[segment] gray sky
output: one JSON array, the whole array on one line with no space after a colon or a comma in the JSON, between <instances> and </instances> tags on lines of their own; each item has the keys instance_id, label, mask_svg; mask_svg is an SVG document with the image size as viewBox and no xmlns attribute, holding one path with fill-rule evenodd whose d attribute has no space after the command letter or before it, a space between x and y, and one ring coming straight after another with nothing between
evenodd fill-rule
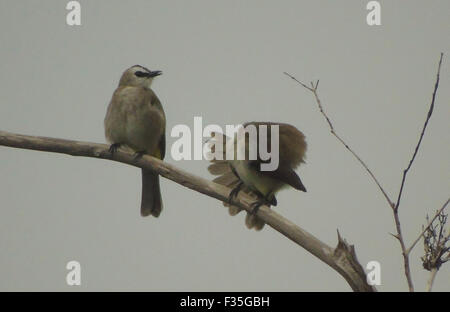
<instances>
[{"instance_id":1,"label":"gray sky","mask_svg":"<svg viewBox=\"0 0 450 312\"><path fill-rule=\"evenodd\" d=\"M103 121L107 105L123 70L137 63L165 73L154 82L153 88L163 103L167 117L168 149L175 140L169 136L172 127L178 124L193 125L194 116L202 116L205 124L238 124L249 120L289 122L305 133L309 145L307 163L298 170L309 192L303 193L290 189L279 193L277 211L331 246L337 244L336 229L355 246L361 264L374 260L381 263L382 291L407 290L399 244L388 232L395 232L392 214L383 197L363 169L329 132L311 94L283 75L286 70L304 82L319 79L321 99L337 130L369 165L393 198L397 195L402 173L415 146L429 106L440 52L445 53L435 110L418 156L408 178L400 212L404 234L408 245L418 235L427 213L432 214L448 198L450 186L449 101L450 1L381 1L382 26L366 25L366 1L124 1L112 0L82 1L81 27L66 25L66 1L2 0L0 4L0 130L27 134L105 143ZM269 227L260 232L246 230L243 213L233 218L218 201L189 190L165 179L161 181L164 209L159 219L139 217L141 179L139 169L114 162L0 147L0 290L63 291L91 290L246 291L349 291L349 287L341 276L314 257ZM424 289L429 274L420 267L423 248L420 243L411 256L413 277L417 290ZM168 151L166 161L199 176L209 178L206 161L173 161ZM80 261L82 286L66 285L66 263L71 260ZM450 264L445 264L436 278L434 290L450 291Z\"/></svg>"}]
</instances>

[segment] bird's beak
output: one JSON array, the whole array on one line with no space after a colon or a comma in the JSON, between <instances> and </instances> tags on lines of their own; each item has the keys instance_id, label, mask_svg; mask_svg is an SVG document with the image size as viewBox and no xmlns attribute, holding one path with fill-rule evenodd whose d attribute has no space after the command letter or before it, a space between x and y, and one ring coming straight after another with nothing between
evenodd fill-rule
<instances>
[{"instance_id":1,"label":"bird's beak","mask_svg":"<svg viewBox=\"0 0 450 312\"><path fill-rule=\"evenodd\" d=\"M162 71L156 70L157 71L152 71L149 73L149 77L154 77L158 76L162 74Z\"/></svg>"}]
</instances>

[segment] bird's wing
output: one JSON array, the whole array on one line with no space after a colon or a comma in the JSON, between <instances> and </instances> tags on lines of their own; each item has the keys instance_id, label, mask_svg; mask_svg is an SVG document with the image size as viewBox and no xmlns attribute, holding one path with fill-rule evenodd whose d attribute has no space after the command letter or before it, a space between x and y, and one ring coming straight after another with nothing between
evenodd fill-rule
<instances>
[{"instance_id":1,"label":"bird's wing","mask_svg":"<svg viewBox=\"0 0 450 312\"><path fill-rule=\"evenodd\" d=\"M213 175L220 175L226 173L231 170L227 161L225 161L226 157L226 143L229 138L225 135L221 133L217 132L211 132L211 138L206 143L209 144L210 148L208 155L210 158L211 163L208 167L208 171ZM218 155L222 155L219 159L215 158L216 156L216 150Z\"/></svg>"},{"instance_id":2,"label":"bird's wing","mask_svg":"<svg viewBox=\"0 0 450 312\"><path fill-rule=\"evenodd\" d=\"M297 173L288 165L284 165L280 163L277 169L272 171L265 171L261 170L261 166L263 163L267 163L267 161L255 160L249 162L249 166L253 167L256 170L261 174L265 176L269 177L275 180L281 181L289 185L298 190L306 192L306 189Z\"/></svg>"},{"instance_id":3,"label":"bird's wing","mask_svg":"<svg viewBox=\"0 0 450 312\"><path fill-rule=\"evenodd\" d=\"M164 159L165 155L166 145L166 141L165 132L164 132L159 142L158 146L160 151L161 159L162 160Z\"/></svg>"},{"instance_id":4,"label":"bird's wing","mask_svg":"<svg viewBox=\"0 0 450 312\"><path fill-rule=\"evenodd\" d=\"M300 178L294 170L303 160L306 148L306 143L304 139L304 135L297 129L289 124L268 122L252 122L244 124L244 128L248 125L253 125L257 127L258 134L257 141L257 147L259 151L259 126L263 125L270 126L270 127L275 125L279 127L279 164L277 169L272 171L265 171L261 170L262 164L270 163L271 159L265 160L261 159L260 154L257 152L257 160L249 160L249 165L261 173L261 174L289 185L298 190L306 192L306 189ZM272 150L272 144L271 131L267 128L267 149ZM245 147L248 153L248 143Z\"/></svg>"},{"instance_id":5,"label":"bird's wing","mask_svg":"<svg viewBox=\"0 0 450 312\"><path fill-rule=\"evenodd\" d=\"M279 158L280 163L284 163L289 164L289 166L295 169L300 163L304 163L305 155L307 149L307 145L304 134L292 125L287 124L283 123L271 122L249 122L244 124L244 127L251 125L256 126L258 131L257 144L258 149L259 147L259 126L267 126L267 136L268 150L271 151L271 136L272 132L270 128L272 126L279 126Z\"/></svg>"},{"instance_id":6,"label":"bird's wing","mask_svg":"<svg viewBox=\"0 0 450 312\"><path fill-rule=\"evenodd\" d=\"M148 103L152 106L157 108L162 117L162 121L164 130L158 143L158 149L159 153L158 157L162 160L165 158L166 148L165 126L165 114L161 103L159 99L153 90L149 89L145 89L144 92L147 97L147 99L150 101L146 103Z\"/></svg>"}]
</instances>

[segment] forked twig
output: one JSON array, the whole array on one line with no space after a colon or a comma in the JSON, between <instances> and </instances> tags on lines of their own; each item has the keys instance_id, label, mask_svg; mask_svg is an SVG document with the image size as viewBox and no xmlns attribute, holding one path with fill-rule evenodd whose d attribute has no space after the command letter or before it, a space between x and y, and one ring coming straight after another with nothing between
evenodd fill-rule
<instances>
[{"instance_id":1,"label":"forked twig","mask_svg":"<svg viewBox=\"0 0 450 312\"><path fill-rule=\"evenodd\" d=\"M394 204L389 197L384 189L381 184L371 170L366 164L341 137L335 130L333 125L330 119L324 110L320 99L318 95L317 88L318 88L319 80L314 84L311 82L312 87L309 87L295 78L295 77L286 72L283 73L288 76L295 81L301 85L305 88L312 92L315 97L315 99L321 113L324 117L329 127L331 132L345 147L353 155L369 174L380 190L391 207L394 207Z\"/></svg>"}]
</instances>

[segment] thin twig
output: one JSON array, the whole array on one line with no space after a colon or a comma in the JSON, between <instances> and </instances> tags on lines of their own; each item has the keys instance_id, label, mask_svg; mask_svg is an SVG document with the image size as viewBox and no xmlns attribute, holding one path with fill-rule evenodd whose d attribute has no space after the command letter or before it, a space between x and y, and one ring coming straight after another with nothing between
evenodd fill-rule
<instances>
[{"instance_id":1,"label":"thin twig","mask_svg":"<svg viewBox=\"0 0 450 312\"><path fill-rule=\"evenodd\" d=\"M305 84L296 79L295 77L286 72L283 72L284 74L288 76L295 81L301 85L305 88L311 91L312 93L314 90L314 86L313 88L309 87ZM318 82L317 83L318 85Z\"/></svg>"},{"instance_id":2,"label":"thin twig","mask_svg":"<svg viewBox=\"0 0 450 312\"><path fill-rule=\"evenodd\" d=\"M407 167L403 172L403 175L399 192L396 204L394 210L398 210L404 187L407 174L413 163L415 159L417 154L426 130L427 126L432 114L434 109L435 99L440 79L440 72L443 55L441 52L438 66L436 82L435 83L434 90L432 94L432 98L430 106L425 123L424 124L419 140L416 146L412 157Z\"/></svg>"},{"instance_id":3,"label":"thin twig","mask_svg":"<svg viewBox=\"0 0 450 312\"><path fill-rule=\"evenodd\" d=\"M315 86L311 81L311 85L315 87L313 88L309 87L295 78L295 77L285 71L284 74L291 78L305 88L312 92L315 97L316 102L321 113L324 117L329 127L331 132L358 161L364 168L369 174L380 190L391 207L394 207L394 204L387 194L387 193L371 170L366 164L341 137L335 130L333 125L330 119L324 110L320 99L317 90L319 82L318 80Z\"/></svg>"}]
</instances>

